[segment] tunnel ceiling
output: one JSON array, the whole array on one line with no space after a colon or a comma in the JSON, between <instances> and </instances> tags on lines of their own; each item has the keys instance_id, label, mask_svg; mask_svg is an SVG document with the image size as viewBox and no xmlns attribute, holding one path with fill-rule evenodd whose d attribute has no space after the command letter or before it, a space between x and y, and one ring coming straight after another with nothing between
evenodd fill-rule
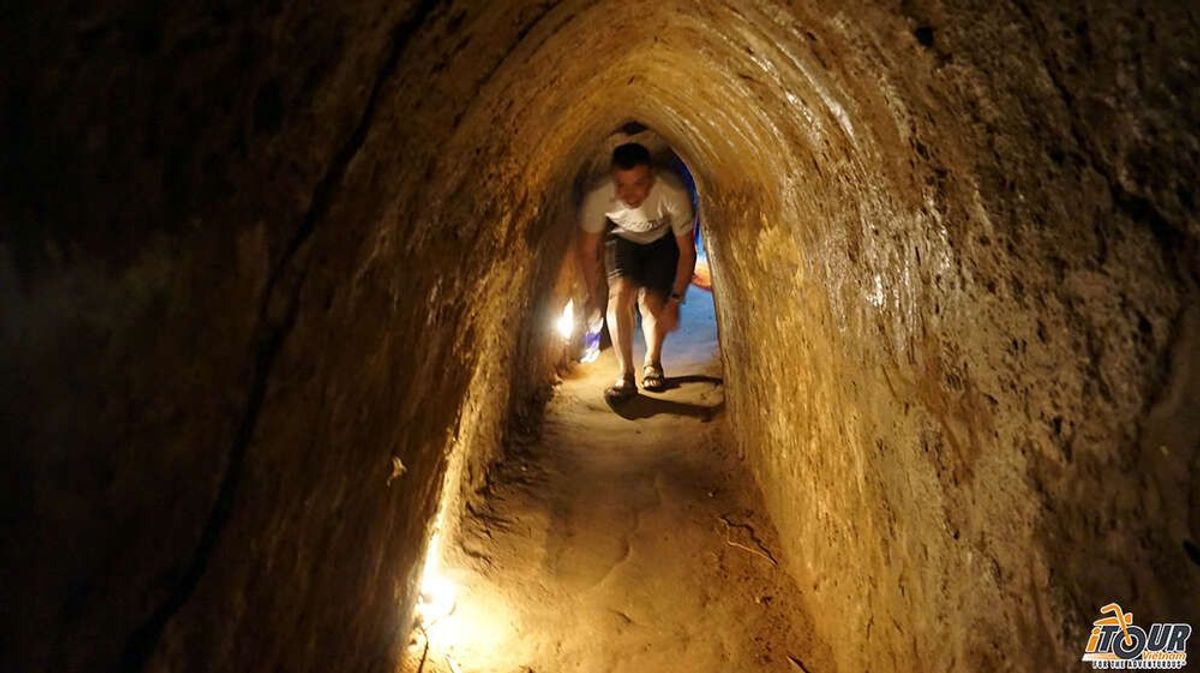
<instances>
[{"instance_id":1,"label":"tunnel ceiling","mask_svg":"<svg viewBox=\"0 0 1200 673\"><path fill-rule=\"evenodd\" d=\"M39 2L15 11L3 101L7 139L0 286L3 326L3 402L10 540L3 553L13 597L3 607L5 670L386 670L402 647L423 545L447 467L458 454L468 498L499 451L507 417L546 383L559 353L543 333L545 313L570 293L571 182L613 129L634 120L666 137L696 175L714 268L732 438L754 470L784 541L786 562L841 670L976 670L1008 661L1015 670L1059 668L1074 660L1098 605L1133 599L1153 621L1194 621L1200 535L1194 364L1196 325L1196 10L1171 1L1064 8L1055 3L825 2L358 2L222 8L194 3L77 8Z\"/></svg>"}]
</instances>

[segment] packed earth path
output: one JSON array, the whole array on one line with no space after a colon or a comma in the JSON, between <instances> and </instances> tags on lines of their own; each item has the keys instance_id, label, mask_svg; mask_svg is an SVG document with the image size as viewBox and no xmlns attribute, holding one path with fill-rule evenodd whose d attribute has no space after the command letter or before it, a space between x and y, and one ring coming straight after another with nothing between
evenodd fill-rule
<instances>
[{"instance_id":1,"label":"packed earth path","mask_svg":"<svg viewBox=\"0 0 1200 673\"><path fill-rule=\"evenodd\" d=\"M603 400L602 389L615 377L616 365L610 349L595 363L575 365L557 388L540 429L526 442L516 441L496 469L484 503L463 522L459 543L448 545L446 570L460 588L453 613L430 626L424 670L470 673L640 673L828 670L828 652L812 637L808 604L783 568L775 531L766 518L751 474L723 441L723 388L711 295L695 291L683 310L681 329L669 338L663 359L670 390L659 394L645 393L612 409Z\"/></svg>"}]
</instances>

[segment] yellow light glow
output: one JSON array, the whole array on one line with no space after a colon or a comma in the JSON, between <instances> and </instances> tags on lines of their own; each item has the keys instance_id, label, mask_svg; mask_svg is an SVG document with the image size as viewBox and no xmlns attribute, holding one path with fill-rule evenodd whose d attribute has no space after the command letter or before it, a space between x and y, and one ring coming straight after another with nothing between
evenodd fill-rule
<instances>
[{"instance_id":1,"label":"yellow light glow","mask_svg":"<svg viewBox=\"0 0 1200 673\"><path fill-rule=\"evenodd\" d=\"M556 329L564 339L570 339L574 333L575 325L573 300L569 300L565 307L563 312L556 322Z\"/></svg>"},{"instance_id":2,"label":"yellow light glow","mask_svg":"<svg viewBox=\"0 0 1200 673\"><path fill-rule=\"evenodd\" d=\"M505 596L494 587L469 583L461 586L454 611L427 628L431 656L446 657L458 664L466 671L485 670L500 670L499 663L513 657L519 658L532 655L524 647L514 613Z\"/></svg>"},{"instance_id":3,"label":"yellow light glow","mask_svg":"<svg viewBox=\"0 0 1200 673\"><path fill-rule=\"evenodd\" d=\"M452 613L455 607L455 600L457 592L457 587L450 579L440 576L426 578L423 582L419 602L419 609L424 623L432 623Z\"/></svg>"},{"instance_id":4,"label":"yellow light glow","mask_svg":"<svg viewBox=\"0 0 1200 673\"><path fill-rule=\"evenodd\" d=\"M436 669L453 673L478 670L498 670L497 664L514 656L523 657L532 654L520 648L519 627L504 594L485 583L477 582L471 570L444 566L442 534L439 527L430 539L415 609L416 626L424 636L424 653L418 647L411 656L445 663Z\"/></svg>"},{"instance_id":5,"label":"yellow light glow","mask_svg":"<svg viewBox=\"0 0 1200 673\"><path fill-rule=\"evenodd\" d=\"M440 569L441 539L440 533L436 533L430 541L417 604L417 613L422 624L429 626L452 613L456 604L457 588L453 581L441 574Z\"/></svg>"}]
</instances>

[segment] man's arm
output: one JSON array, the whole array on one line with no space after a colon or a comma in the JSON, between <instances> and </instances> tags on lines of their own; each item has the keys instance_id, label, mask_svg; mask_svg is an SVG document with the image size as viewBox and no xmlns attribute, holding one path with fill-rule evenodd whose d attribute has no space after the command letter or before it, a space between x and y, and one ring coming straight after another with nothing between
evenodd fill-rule
<instances>
[{"instance_id":1,"label":"man's arm","mask_svg":"<svg viewBox=\"0 0 1200 673\"><path fill-rule=\"evenodd\" d=\"M667 207L672 218L672 224L679 252L679 256L675 275L671 290L672 294L682 297L693 277L696 260L695 233L698 226L698 213L694 208L689 194L678 177L672 173L666 181L666 187L669 191L670 197L667 201ZM687 222L687 232L679 234L679 225ZM668 302L677 306L679 302Z\"/></svg>"},{"instance_id":2,"label":"man's arm","mask_svg":"<svg viewBox=\"0 0 1200 673\"><path fill-rule=\"evenodd\" d=\"M696 259L694 228L684 235L676 235L676 240L679 251L679 256L674 280L671 292L681 298L689 285L693 276ZM662 314L659 319L668 333L679 327L679 307L682 300L668 297Z\"/></svg>"},{"instance_id":3,"label":"man's arm","mask_svg":"<svg viewBox=\"0 0 1200 673\"><path fill-rule=\"evenodd\" d=\"M682 296L693 278L697 256L696 251L694 233L697 223L693 221L693 226L686 235L676 237L677 244L679 251L679 257L674 282L672 286L672 293Z\"/></svg>"},{"instance_id":4,"label":"man's arm","mask_svg":"<svg viewBox=\"0 0 1200 673\"><path fill-rule=\"evenodd\" d=\"M602 233L598 232L590 232L580 229L578 239L578 251L585 281L587 285L587 293L590 303L590 309L600 309L604 306L599 294L601 278L599 250Z\"/></svg>"}]
</instances>

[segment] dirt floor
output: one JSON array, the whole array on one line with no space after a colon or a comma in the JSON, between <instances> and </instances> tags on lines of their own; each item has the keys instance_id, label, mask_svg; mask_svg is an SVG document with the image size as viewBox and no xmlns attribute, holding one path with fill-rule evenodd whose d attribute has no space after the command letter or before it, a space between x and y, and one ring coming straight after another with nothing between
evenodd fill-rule
<instances>
[{"instance_id":1,"label":"dirt floor","mask_svg":"<svg viewBox=\"0 0 1200 673\"><path fill-rule=\"evenodd\" d=\"M424 670L472 673L641 672L830 671L826 649L813 641L804 597L781 568L776 533L763 515L758 493L747 470L721 443L723 392L711 296L694 290L684 312L682 329L668 340L663 364L674 388L662 394L644 394L614 410L605 404L601 390L615 377L616 365L610 350L593 364L576 365L557 389L536 438L509 448L507 459L498 466L484 506L464 522L461 541L448 545L445 573L459 586L454 612L431 625Z\"/></svg>"}]
</instances>

